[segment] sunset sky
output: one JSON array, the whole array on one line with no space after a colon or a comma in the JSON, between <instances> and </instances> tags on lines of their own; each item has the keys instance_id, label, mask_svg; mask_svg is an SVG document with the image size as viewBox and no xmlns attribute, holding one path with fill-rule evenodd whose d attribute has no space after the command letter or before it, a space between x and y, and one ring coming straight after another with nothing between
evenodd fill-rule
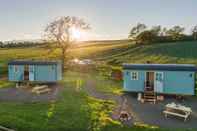
<instances>
[{"instance_id":1,"label":"sunset sky","mask_svg":"<svg viewBox=\"0 0 197 131\"><path fill-rule=\"evenodd\" d=\"M47 24L51 21L60 16L77 16L85 19L86 22L90 23L92 29L85 36L84 40L95 39L118 39L127 38L128 33L132 26L139 22L144 23L149 26L156 25L160 25L168 27L172 27L174 25L179 25L184 26L188 29L186 30L187 34L192 26L197 24L197 0L133 0L0 0L0 41L10 40L33 39L40 39L43 34L44 29Z\"/></svg>"}]
</instances>

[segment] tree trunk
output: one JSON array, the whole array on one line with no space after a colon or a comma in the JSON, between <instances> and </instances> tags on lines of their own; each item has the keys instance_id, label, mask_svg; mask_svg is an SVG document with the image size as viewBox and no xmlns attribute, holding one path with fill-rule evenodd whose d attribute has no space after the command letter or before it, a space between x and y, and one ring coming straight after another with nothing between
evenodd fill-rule
<instances>
[{"instance_id":1,"label":"tree trunk","mask_svg":"<svg viewBox=\"0 0 197 131\"><path fill-rule=\"evenodd\" d=\"M66 49L62 48L62 59L61 57L62 61L62 71L64 74L64 68L65 64L64 66L65 62L65 50Z\"/></svg>"}]
</instances>

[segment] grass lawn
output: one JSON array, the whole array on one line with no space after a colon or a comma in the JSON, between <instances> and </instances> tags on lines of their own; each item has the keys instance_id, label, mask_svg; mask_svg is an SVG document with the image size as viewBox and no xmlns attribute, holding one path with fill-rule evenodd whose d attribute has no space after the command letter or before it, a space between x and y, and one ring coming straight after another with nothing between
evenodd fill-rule
<instances>
[{"instance_id":1,"label":"grass lawn","mask_svg":"<svg viewBox=\"0 0 197 131\"><path fill-rule=\"evenodd\" d=\"M117 81L110 79L105 76L104 76L100 73L95 73L94 75L94 73L89 76L97 81L97 82L95 87L98 91L106 93L111 93L115 95L120 95L122 92L122 81Z\"/></svg>"},{"instance_id":2,"label":"grass lawn","mask_svg":"<svg viewBox=\"0 0 197 131\"><path fill-rule=\"evenodd\" d=\"M15 86L15 83L7 81L8 80L4 81L6 80L0 80L0 88L12 87Z\"/></svg>"}]
</instances>

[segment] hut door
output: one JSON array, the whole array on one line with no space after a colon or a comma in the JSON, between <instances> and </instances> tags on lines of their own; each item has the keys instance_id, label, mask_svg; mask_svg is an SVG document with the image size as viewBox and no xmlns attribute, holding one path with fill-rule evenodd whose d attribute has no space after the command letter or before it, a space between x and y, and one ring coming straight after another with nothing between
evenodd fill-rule
<instances>
[{"instance_id":1,"label":"hut door","mask_svg":"<svg viewBox=\"0 0 197 131\"><path fill-rule=\"evenodd\" d=\"M155 84L154 82L155 86L154 85L155 89L154 88L155 92L162 93L163 91L163 78L164 80L163 72L155 72Z\"/></svg>"},{"instance_id":2,"label":"hut door","mask_svg":"<svg viewBox=\"0 0 197 131\"><path fill-rule=\"evenodd\" d=\"M26 65L24 67L24 80L29 80L29 67L30 66Z\"/></svg>"},{"instance_id":3,"label":"hut door","mask_svg":"<svg viewBox=\"0 0 197 131\"><path fill-rule=\"evenodd\" d=\"M150 90L153 91L154 87L154 72L146 72L146 77L145 86L146 90Z\"/></svg>"},{"instance_id":4,"label":"hut door","mask_svg":"<svg viewBox=\"0 0 197 131\"><path fill-rule=\"evenodd\" d=\"M34 81L34 66L32 65L30 66L29 67L29 79L30 81Z\"/></svg>"}]
</instances>

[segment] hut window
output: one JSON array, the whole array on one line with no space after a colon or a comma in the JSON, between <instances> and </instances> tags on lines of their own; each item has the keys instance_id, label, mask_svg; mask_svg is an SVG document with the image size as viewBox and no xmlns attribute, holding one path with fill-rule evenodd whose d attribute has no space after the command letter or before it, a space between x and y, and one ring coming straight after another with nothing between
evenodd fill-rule
<instances>
[{"instance_id":1,"label":"hut window","mask_svg":"<svg viewBox=\"0 0 197 131\"><path fill-rule=\"evenodd\" d=\"M193 76L191 72L190 77L192 77Z\"/></svg>"},{"instance_id":2,"label":"hut window","mask_svg":"<svg viewBox=\"0 0 197 131\"><path fill-rule=\"evenodd\" d=\"M138 72L131 72L131 80L138 80Z\"/></svg>"},{"instance_id":3,"label":"hut window","mask_svg":"<svg viewBox=\"0 0 197 131\"><path fill-rule=\"evenodd\" d=\"M19 70L19 68L16 64L14 67L14 73L17 73Z\"/></svg>"},{"instance_id":4,"label":"hut window","mask_svg":"<svg viewBox=\"0 0 197 131\"><path fill-rule=\"evenodd\" d=\"M51 67L51 70L54 70L55 68L55 66L53 64Z\"/></svg>"}]
</instances>

